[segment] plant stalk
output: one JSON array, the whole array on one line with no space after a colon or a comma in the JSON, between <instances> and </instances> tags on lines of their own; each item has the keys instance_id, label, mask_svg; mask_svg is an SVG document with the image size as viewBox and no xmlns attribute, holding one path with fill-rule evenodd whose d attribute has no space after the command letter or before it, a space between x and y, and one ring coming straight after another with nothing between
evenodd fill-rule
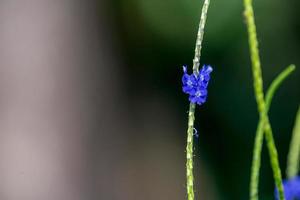
<instances>
[{"instance_id":1,"label":"plant stalk","mask_svg":"<svg viewBox=\"0 0 300 200\"><path fill-rule=\"evenodd\" d=\"M187 138L186 155L186 176L187 194L188 200L194 200L194 186L193 165L193 141L195 113L195 109L196 105L192 103L191 102L189 107L188 122ZM203 38L204 34L204 30L206 22L207 17L207 13L210 1L211 0L204 0L204 3L202 9L199 26L197 36L195 47L195 55L193 61L193 69L194 73L199 74L199 70L201 51Z\"/></svg>"},{"instance_id":2,"label":"plant stalk","mask_svg":"<svg viewBox=\"0 0 300 200\"><path fill-rule=\"evenodd\" d=\"M261 64L259 54L257 37L256 28L254 17L254 13L252 5L252 0L244 0L244 5L245 9L244 14L246 19L249 38L249 44L252 66L252 71L253 75L254 87L255 96L258 108L258 111L260 115L260 118L263 122L262 126L264 127L265 136L270 157L271 167L272 167L274 180L279 193L279 199L284 200L284 194L282 182L281 172L279 164L277 150L274 141L272 130L269 121L267 113L267 109L264 98L263 87L263 82L261 68ZM250 182L250 200L258 200L258 188L252 188L253 184ZM259 141L259 140L261 136L257 135L255 141ZM260 154L258 159L254 154L253 160L260 159Z\"/></svg>"},{"instance_id":3,"label":"plant stalk","mask_svg":"<svg viewBox=\"0 0 300 200\"><path fill-rule=\"evenodd\" d=\"M299 107L296 118L295 125L293 130L293 134L290 146L289 154L288 155L287 174L288 178L290 178L290 179L296 176L298 176L297 175L299 171L300 153L300 105Z\"/></svg>"}]
</instances>

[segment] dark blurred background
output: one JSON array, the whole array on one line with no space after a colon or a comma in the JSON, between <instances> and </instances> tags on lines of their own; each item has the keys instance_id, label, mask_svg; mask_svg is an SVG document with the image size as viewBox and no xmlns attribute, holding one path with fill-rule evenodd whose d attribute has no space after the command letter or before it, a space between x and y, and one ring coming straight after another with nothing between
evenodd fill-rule
<instances>
[{"instance_id":1,"label":"dark blurred background","mask_svg":"<svg viewBox=\"0 0 300 200\"><path fill-rule=\"evenodd\" d=\"M185 199L185 152L188 104L187 96L181 92L182 65L186 64L192 67L195 39L203 1L189 0L168 1L148 0L141 1L137 0L90 1L70 0L55 1L47 0L0 0L0 166L0 200L92 200L96 199L111 200L134 200ZM195 140L195 155L196 193L197 199L218 200L247 199L254 137L258 118L253 89L246 28L243 17L243 1L212 1L209 11L202 52L201 63L213 65L214 70L210 84L207 104L197 108L195 125L199 135ZM300 2L296 0L281 1L277 0L254 1L265 90L277 74L292 63L300 67L300 18L298 10ZM300 100L300 72L298 68L280 88L274 98L270 113L270 118L279 153L282 172L285 177L286 158L295 116ZM274 184L267 151L264 147L260 184L260 195L263 200L273 199Z\"/></svg>"}]
</instances>

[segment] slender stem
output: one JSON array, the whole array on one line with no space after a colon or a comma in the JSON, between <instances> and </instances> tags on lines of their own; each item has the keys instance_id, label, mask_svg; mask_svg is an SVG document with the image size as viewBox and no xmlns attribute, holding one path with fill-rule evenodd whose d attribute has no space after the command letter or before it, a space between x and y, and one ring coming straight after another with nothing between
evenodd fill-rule
<instances>
[{"instance_id":1,"label":"slender stem","mask_svg":"<svg viewBox=\"0 0 300 200\"><path fill-rule=\"evenodd\" d=\"M296 118L295 125L293 130L293 134L290 146L289 154L288 155L287 174L288 178L291 178L296 177L299 171L300 153L300 105L299 107Z\"/></svg>"},{"instance_id":2,"label":"slender stem","mask_svg":"<svg viewBox=\"0 0 300 200\"><path fill-rule=\"evenodd\" d=\"M253 156L252 163L251 171L250 190L250 199L253 200L258 200L258 193L259 177L259 173L261 162L261 154L263 142L264 125L265 123L262 119L261 117L257 127L255 140L253 152Z\"/></svg>"},{"instance_id":3,"label":"slender stem","mask_svg":"<svg viewBox=\"0 0 300 200\"><path fill-rule=\"evenodd\" d=\"M193 136L194 122L195 118L194 116L195 108L195 104L190 104L188 122L187 140L186 153L186 157L187 161L186 162L186 168L187 186L187 192L188 200L194 200L194 193L193 186L194 182L193 171Z\"/></svg>"},{"instance_id":4,"label":"slender stem","mask_svg":"<svg viewBox=\"0 0 300 200\"><path fill-rule=\"evenodd\" d=\"M276 91L283 81L296 69L295 65L289 65L286 69L281 72L272 82L267 91L265 100L266 102L266 107L267 113L271 104L272 99Z\"/></svg>"},{"instance_id":5,"label":"slender stem","mask_svg":"<svg viewBox=\"0 0 300 200\"><path fill-rule=\"evenodd\" d=\"M256 27L254 19L254 15L252 5L252 0L244 0L244 4L245 8L244 14L246 18L247 25L249 37L249 43L250 51L252 66L252 70L254 82L254 86L255 94L256 99L259 113L261 113L265 110L265 106L263 88L263 82L262 78L261 65L259 55L258 44L257 40Z\"/></svg>"},{"instance_id":6,"label":"slender stem","mask_svg":"<svg viewBox=\"0 0 300 200\"><path fill-rule=\"evenodd\" d=\"M264 128L265 121L261 118L260 118L257 129L253 153L253 157L251 171L250 193L250 199L258 199L258 192L259 176L259 172L261 161L261 154L263 142L263 138ZM295 70L295 66L293 65L288 66L283 72L281 72L271 84L266 94L266 111L267 113L269 109L272 102L273 97L276 91L283 81Z\"/></svg>"},{"instance_id":7,"label":"slender stem","mask_svg":"<svg viewBox=\"0 0 300 200\"><path fill-rule=\"evenodd\" d=\"M284 190L283 186L282 179L281 171L279 163L278 155L276 147L274 140L272 131L270 123L268 118L266 114L265 117L266 117L265 130L265 136L269 153L271 165L273 172L273 177L275 182L275 186L277 187L279 195L279 199L282 200L286 199L285 198L284 194Z\"/></svg>"},{"instance_id":8,"label":"slender stem","mask_svg":"<svg viewBox=\"0 0 300 200\"><path fill-rule=\"evenodd\" d=\"M268 118L266 106L264 98L263 87L263 82L261 68L259 53L254 15L252 4L252 0L244 0L244 4L245 10L244 12L247 24L248 31L249 37L249 44L251 57L253 78L254 80L254 88L259 114L260 112L260 117L263 122L264 130L270 157L271 165L273 171L273 175L275 182L276 187L278 188L279 194L279 199L284 200L284 194L282 182L281 172L279 164L277 150L274 141L271 127ZM250 192L250 200L257 200L258 198L257 192L259 188L252 188L252 183L249 190L255 190ZM256 135L255 141L259 140L256 138L262 136Z\"/></svg>"},{"instance_id":9,"label":"slender stem","mask_svg":"<svg viewBox=\"0 0 300 200\"><path fill-rule=\"evenodd\" d=\"M194 200L194 186L193 165L193 135L194 127L195 113L195 109L196 105L192 103L190 103L188 118L187 142L186 151L186 160L187 158L186 164L187 192L188 200ZM208 7L209 7L210 0L205 0L203 5L197 36L195 48L195 55L193 61L193 71L197 74L199 70L201 52L202 44L204 33L204 28L206 23Z\"/></svg>"},{"instance_id":10,"label":"slender stem","mask_svg":"<svg viewBox=\"0 0 300 200\"><path fill-rule=\"evenodd\" d=\"M196 40L195 51L195 55L193 61L193 71L197 73L198 73L200 62L201 51L203 38L204 34L204 30L206 22L208 9L209 8L210 0L205 0L203 5L201 15L198 31Z\"/></svg>"}]
</instances>

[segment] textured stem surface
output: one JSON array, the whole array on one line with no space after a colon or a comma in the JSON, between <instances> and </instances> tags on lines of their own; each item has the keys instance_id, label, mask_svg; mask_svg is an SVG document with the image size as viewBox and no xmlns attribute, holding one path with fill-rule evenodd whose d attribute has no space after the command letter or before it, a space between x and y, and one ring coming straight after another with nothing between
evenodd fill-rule
<instances>
[{"instance_id":1,"label":"textured stem surface","mask_svg":"<svg viewBox=\"0 0 300 200\"><path fill-rule=\"evenodd\" d=\"M259 114L260 112L260 117L263 122L262 126L264 126L265 136L269 152L271 165L273 171L273 175L275 182L276 187L278 188L279 194L279 200L285 200L284 195L282 181L281 172L279 164L277 150L274 141L271 127L268 119L266 106L264 98L263 87L263 82L259 54L257 38L256 29L254 18L254 14L252 4L252 0L244 0L244 5L245 9L244 14L246 19L249 37L249 44L251 57L253 78L254 80L254 88ZM258 188L252 188L253 184L250 182L250 200L258 200ZM257 135L255 141L259 141L261 136ZM254 155L253 159L259 159L260 161L260 155L256 158L257 155ZM258 180L258 176L256 179Z\"/></svg>"},{"instance_id":2,"label":"textured stem surface","mask_svg":"<svg viewBox=\"0 0 300 200\"><path fill-rule=\"evenodd\" d=\"M269 153L271 165L273 172L274 181L279 193L279 198L280 200L284 200L285 199L284 194L284 190L283 188L282 177L279 162L278 155L276 147L274 140L272 131L270 123L267 115L266 114L265 132L265 136Z\"/></svg>"},{"instance_id":3,"label":"textured stem surface","mask_svg":"<svg viewBox=\"0 0 300 200\"><path fill-rule=\"evenodd\" d=\"M194 190L193 161L193 135L194 127L195 113L195 109L196 105L192 103L190 103L190 105L188 117L188 127L187 136L186 157L186 164L187 194L188 200L194 200ZM206 23L208 7L209 7L210 0L205 0L203 5L197 36L195 47L195 55L193 61L193 69L194 73L198 74L199 73L199 69L201 52L202 44L204 33L204 28Z\"/></svg>"},{"instance_id":4,"label":"textured stem surface","mask_svg":"<svg viewBox=\"0 0 300 200\"><path fill-rule=\"evenodd\" d=\"M258 193L259 177L259 173L261 162L261 154L263 142L264 125L265 123L261 117L257 127L255 140L253 152L252 164L251 171L250 190L250 199L253 200L258 200Z\"/></svg>"},{"instance_id":5,"label":"textured stem surface","mask_svg":"<svg viewBox=\"0 0 300 200\"><path fill-rule=\"evenodd\" d=\"M258 199L258 195L259 175L259 171L261 163L261 154L263 142L263 135L264 131L265 119L264 118L260 118L256 133L255 143L254 144L253 157L251 171L250 193L250 199ZM283 81L295 70L295 66L293 65L288 66L283 72L281 72L271 84L266 94L266 112L268 112L274 95L276 91Z\"/></svg>"},{"instance_id":6,"label":"textured stem surface","mask_svg":"<svg viewBox=\"0 0 300 200\"><path fill-rule=\"evenodd\" d=\"M196 40L195 51L195 55L193 61L193 71L197 73L198 73L200 62L201 51L203 38L204 34L204 30L206 22L208 9L209 8L210 0L205 0L203 5L201 15L198 31Z\"/></svg>"},{"instance_id":7,"label":"textured stem surface","mask_svg":"<svg viewBox=\"0 0 300 200\"><path fill-rule=\"evenodd\" d=\"M186 168L187 188L187 192L188 200L194 200L194 193L193 186L194 182L193 171L193 139L194 121L195 117L194 116L195 108L195 104L190 104L188 120L187 142L186 151Z\"/></svg>"},{"instance_id":8,"label":"textured stem surface","mask_svg":"<svg viewBox=\"0 0 300 200\"><path fill-rule=\"evenodd\" d=\"M296 177L299 171L300 153L300 105L299 107L296 118L295 125L293 130L293 134L290 146L289 154L288 155L287 174L288 178L291 178Z\"/></svg>"}]
</instances>

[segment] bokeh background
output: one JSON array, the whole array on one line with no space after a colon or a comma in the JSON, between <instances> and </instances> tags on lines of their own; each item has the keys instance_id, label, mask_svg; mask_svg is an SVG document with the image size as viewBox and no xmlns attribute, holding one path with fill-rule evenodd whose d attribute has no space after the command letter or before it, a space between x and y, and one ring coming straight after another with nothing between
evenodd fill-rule
<instances>
[{"instance_id":1,"label":"bokeh background","mask_svg":"<svg viewBox=\"0 0 300 200\"><path fill-rule=\"evenodd\" d=\"M127 0L97 1L63 0L59 1L45 0L0 0L0 183L0 200L53 200L136 200L185 199L185 152L188 103L187 96L181 92L182 64L192 65L195 38L201 9L203 1L189 0L166 1L152 0ZM209 11L203 45L201 63L213 65L214 69L209 88L208 103L197 108L195 125L199 135L195 140L195 151L196 197L211 200L248 199L248 194L252 149L258 116L253 91L246 27L244 22L242 1L212 1ZM293 63L300 67L300 30L299 1L262 0L254 2L265 88L269 85L276 75L288 65ZM287 153L295 116L300 100L300 71L298 68L280 88L273 101L270 116L279 153L282 171L285 175ZM264 148L260 184L261 200L273 199L274 186L266 148Z\"/></svg>"}]
</instances>

